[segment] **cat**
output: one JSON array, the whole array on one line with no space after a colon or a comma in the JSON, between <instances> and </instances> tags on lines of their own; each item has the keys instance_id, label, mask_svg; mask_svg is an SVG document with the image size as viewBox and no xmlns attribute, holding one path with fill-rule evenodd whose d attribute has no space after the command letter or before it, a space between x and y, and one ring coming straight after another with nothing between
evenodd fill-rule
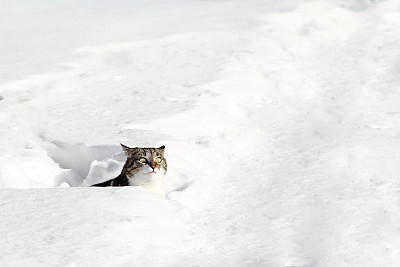
<instances>
[{"instance_id":1,"label":"cat","mask_svg":"<svg viewBox=\"0 0 400 267\"><path fill-rule=\"evenodd\" d=\"M123 167L120 175L113 179L100 183L91 185L95 187L102 187L135 186L142 186L147 191L165 196L165 191L163 183L163 179L167 171L167 163L165 157L164 159L165 145L158 148L130 148L122 144L120 145L127 154L127 159Z\"/></svg>"}]
</instances>

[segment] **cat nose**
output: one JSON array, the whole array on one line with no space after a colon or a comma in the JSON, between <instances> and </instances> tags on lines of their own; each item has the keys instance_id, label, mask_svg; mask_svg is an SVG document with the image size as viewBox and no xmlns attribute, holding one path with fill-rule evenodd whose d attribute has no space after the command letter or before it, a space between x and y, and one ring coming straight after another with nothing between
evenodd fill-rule
<instances>
[{"instance_id":1,"label":"cat nose","mask_svg":"<svg viewBox=\"0 0 400 267\"><path fill-rule=\"evenodd\" d=\"M154 169L155 169L156 165L156 162L152 161L150 163L151 168Z\"/></svg>"}]
</instances>

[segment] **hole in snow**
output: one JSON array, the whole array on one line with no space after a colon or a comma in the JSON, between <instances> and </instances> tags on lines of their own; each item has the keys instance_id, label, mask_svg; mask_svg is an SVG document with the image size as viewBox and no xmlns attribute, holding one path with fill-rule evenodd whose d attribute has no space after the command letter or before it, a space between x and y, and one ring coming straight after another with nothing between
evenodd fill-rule
<instances>
[{"instance_id":1,"label":"hole in snow","mask_svg":"<svg viewBox=\"0 0 400 267\"><path fill-rule=\"evenodd\" d=\"M49 157L51 157L61 168L69 170L66 172L61 174L56 177L55 186L59 186L65 183L69 184L72 187L80 186L90 173L90 180L95 183L102 179L105 180L114 178L120 173L122 166L125 161L126 157L124 152L122 152L120 146L109 146L105 145L95 146L87 146L83 144L70 144L62 142L54 141L49 143L48 147L46 149Z\"/></svg>"}]
</instances>

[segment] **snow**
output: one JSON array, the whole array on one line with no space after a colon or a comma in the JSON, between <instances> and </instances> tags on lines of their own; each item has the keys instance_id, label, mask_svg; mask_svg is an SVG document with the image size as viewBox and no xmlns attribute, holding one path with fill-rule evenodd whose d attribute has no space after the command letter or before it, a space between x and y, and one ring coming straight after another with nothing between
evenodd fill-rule
<instances>
[{"instance_id":1,"label":"snow","mask_svg":"<svg viewBox=\"0 0 400 267\"><path fill-rule=\"evenodd\" d=\"M343 266L396 266L400 264L399 194L400 126L399 120L400 82L400 6L397 0L369 1L365 0L217 1L183 0L151 1L5 1L0 2L0 152L0 266ZM117 176L126 158L118 143L130 146L158 147L165 144L168 169L165 179L166 199L136 186L122 188L91 188L87 186Z\"/></svg>"}]
</instances>

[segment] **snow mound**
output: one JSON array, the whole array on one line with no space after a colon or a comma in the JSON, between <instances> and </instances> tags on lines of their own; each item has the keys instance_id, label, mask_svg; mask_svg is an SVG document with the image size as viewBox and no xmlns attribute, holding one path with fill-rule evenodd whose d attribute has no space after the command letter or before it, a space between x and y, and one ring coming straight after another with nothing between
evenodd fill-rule
<instances>
[{"instance_id":1,"label":"snow mound","mask_svg":"<svg viewBox=\"0 0 400 267\"><path fill-rule=\"evenodd\" d=\"M83 183L83 186L89 186L94 184L97 183L106 181L116 177L120 174L124 163L115 160L109 159L105 159L107 160L99 161L95 160L91 163L89 171L87 176Z\"/></svg>"}]
</instances>

